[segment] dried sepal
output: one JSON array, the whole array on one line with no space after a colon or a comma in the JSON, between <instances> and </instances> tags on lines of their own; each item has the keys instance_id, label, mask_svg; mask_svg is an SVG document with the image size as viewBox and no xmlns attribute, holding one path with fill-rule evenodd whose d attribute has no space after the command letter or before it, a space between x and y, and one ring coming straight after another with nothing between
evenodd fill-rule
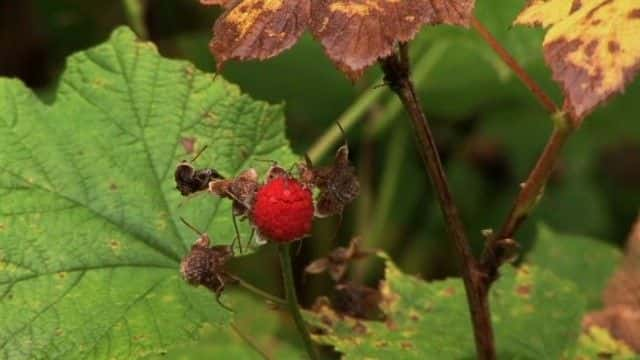
<instances>
[{"instance_id":1,"label":"dried sepal","mask_svg":"<svg viewBox=\"0 0 640 360\"><path fill-rule=\"evenodd\" d=\"M316 201L316 217L326 217L338 214L342 214L344 207L353 201L359 193L360 186L356 174L355 168L350 164L349 157L349 147L345 144L338 149L333 164L327 166L315 168L308 159L305 164L299 164L299 170L301 181L308 183L311 186L317 187L319 191Z\"/></svg>"},{"instance_id":2,"label":"dried sepal","mask_svg":"<svg viewBox=\"0 0 640 360\"><path fill-rule=\"evenodd\" d=\"M515 24L549 27L543 43L544 56L552 71L554 80L560 83L565 93L564 110L570 114L575 126L580 125L583 119L599 105L614 95L622 92L640 70L640 3L636 0L605 0L601 1L569 0L531 0L515 20Z\"/></svg>"},{"instance_id":3,"label":"dried sepal","mask_svg":"<svg viewBox=\"0 0 640 360\"><path fill-rule=\"evenodd\" d=\"M225 265L234 255L232 247L227 245L210 246L210 240L207 234L201 234L200 236L192 246L188 254L182 259L180 269L182 276L187 283L194 286L203 286L215 293L216 299L220 305L229 310L229 308L220 302L220 297L224 289L226 284L233 280L225 270Z\"/></svg>"},{"instance_id":4,"label":"dried sepal","mask_svg":"<svg viewBox=\"0 0 640 360\"><path fill-rule=\"evenodd\" d=\"M233 179L217 180L211 181L209 184L209 191L215 195L233 200L233 215L242 217L248 215L248 212L252 205L256 192L260 185L257 171L252 168L246 170Z\"/></svg>"},{"instance_id":5,"label":"dried sepal","mask_svg":"<svg viewBox=\"0 0 640 360\"><path fill-rule=\"evenodd\" d=\"M360 248L360 237L354 237L350 242L348 247L338 247L333 250L325 257L313 261L305 268L305 272L311 274L319 274L324 272L328 272L332 279L337 282L342 281L346 273L350 263L355 260L361 259L374 253L374 251L368 250L364 250Z\"/></svg>"}]
</instances>

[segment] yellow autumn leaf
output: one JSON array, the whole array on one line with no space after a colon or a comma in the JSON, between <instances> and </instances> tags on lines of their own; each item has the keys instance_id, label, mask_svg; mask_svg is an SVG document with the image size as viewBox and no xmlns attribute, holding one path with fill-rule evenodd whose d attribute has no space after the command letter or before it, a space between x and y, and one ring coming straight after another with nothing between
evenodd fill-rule
<instances>
[{"instance_id":1,"label":"yellow autumn leaf","mask_svg":"<svg viewBox=\"0 0 640 360\"><path fill-rule=\"evenodd\" d=\"M615 94L622 92L640 70L640 0L531 0L515 20L515 24L549 27L543 43L545 59L553 71L554 79L562 85L566 97L565 110L569 112L576 125L599 105Z\"/></svg>"}]
</instances>

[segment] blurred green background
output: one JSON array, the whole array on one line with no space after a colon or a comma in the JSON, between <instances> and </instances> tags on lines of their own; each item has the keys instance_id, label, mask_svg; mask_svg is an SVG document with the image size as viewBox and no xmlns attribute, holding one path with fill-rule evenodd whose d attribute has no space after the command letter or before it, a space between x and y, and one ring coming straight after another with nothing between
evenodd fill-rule
<instances>
[{"instance_id":1,"label":"blurred green background","mask_svg":"<svg viewBox=\"0 0 640 360\"><path fill-rule=\"evenodd\" d=\"M301 269L309 260L323 255L334 246L346 244L353 235L361 234L365 246L385 248L404 270L431 279L457 274L456 264L442 224L441 215L417 154L405 114L381 83L379 69L373 68L355 85L334 68L308 33L293 49L270 61L226 64L223 76L257 99L286 104L288 136L295 151L301 155L347 111L364 98L376 98L347 133L353 160L357 166L363 194L349 207L339 228L337 219L321 220L315 227L313 240L306 241L296 262ZM519 187L544 145L553 125L545 112L522 85L472 30L444 27L426 27L412 44L412 57L423 104L433 127L454 193L475 248L479 251L483 240L480 230L500 226ZM635 81L626 92L590 116L569 142L548 186L543 201L517 236L525 252L530 246L539 222L544 222L556 231L593 236L609 243L622 244L640 205L640 81ZM49 102L67 55L103 41L117 25L129 23L122 1L40 0L23 1L5 0L0 2L0 76L19 77ZM216 66L207 45L211 35L210 29L220 10L202 6L195 0L148 0L143 18L148 36L165 56L189 60L202 70L213 72ZM476 15L560 104L560 93L542 59L540 29L510 28L510 23L526 1L481 0L477 5ZM273 276L265 276L264 262L250 258L237 260L236 269L264 286L278 279L274 257ZM304 279L313 286L305 286L304 303L309 305L317 294L325 293L331 284L324 276ZM360 266L353 275L362 280L371 279L376 269ZM330 160L335 145L323 159Z\"/></svg>"}]
</instances>

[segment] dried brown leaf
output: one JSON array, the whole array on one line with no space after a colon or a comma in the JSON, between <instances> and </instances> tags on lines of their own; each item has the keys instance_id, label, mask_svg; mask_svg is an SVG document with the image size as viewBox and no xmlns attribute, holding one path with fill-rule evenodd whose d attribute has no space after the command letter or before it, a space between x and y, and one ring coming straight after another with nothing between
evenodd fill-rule
<instances>
[{"instance_id":1,"label":"dried brown leaf","mask_svg":"<svg viewBox=\"0 0 640 360\"><path fill-rule=\"evenodd\" d=\"M640 353L640 218L632 230L628 240L625 258L617 271L610 280L603 294L604 310L588 313L583 320L583 327L587 329L594 325L608 330L613 337L624 342L636 351Z\"/></svg>"},{"instance_id":2,"label":"dried brown leaf","mask_svg":"<svg viewBox=\"0 0 640 360\"><path fill-rule=\"evenodd\" d=\"M219 70L228 59L248 60L253 59L263 60L277 55L295 44L307 26L309 19L310 0L243 0L229 4L228 8L215 23L213 30L214 36L210 43L210 48L216 59Z\"/></svg>"},{"instance_id":3,"label":"dried brown leaf","mask_svg":"<svg viewBox=\"0 0 640 360\"><path fill-rule=\"evenodd\" d=\"M450 24L468 26L475 0L252 0L200 0L205 5L223 5L227 10L214 24L214 36L210 44L211 51L217 59L219 69L229 59L247 60L252 59L262 60L272 57L289 48L297 41L305 29L309 28L325 49L329 57L341 71L354 80L360 77L366 68L378 60L391 54L398 43L411 40L424 24Z\"/></svg>"},{"instance_id":4,"label":"dried brown leaf","mask_svg":"<svg viewBox=\"0 0 640 360\"><path fill-rule=\"evenodd\" d=\"M392 53L399 42L406 42L412 39L424 24L450 24L468 26L475 0L314 0L311 6L311 21L310 28L315 37L320 41L330 59L344 72L353 79L359 77L364 69Z\"/></svg>"}]
</instances>

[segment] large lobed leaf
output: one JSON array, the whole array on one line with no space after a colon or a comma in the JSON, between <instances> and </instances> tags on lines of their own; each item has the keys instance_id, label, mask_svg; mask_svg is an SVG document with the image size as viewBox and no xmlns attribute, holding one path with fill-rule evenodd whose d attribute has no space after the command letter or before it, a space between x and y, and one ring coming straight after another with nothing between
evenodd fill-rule
<instances>
[{"instance_id":1,"label":"large lobed leaf","mask_svg":"<svg viewBox=\"0 0 640 360\"><path fill-rule=\"evenodd\" d=\"M545 57L553 72L554 79L562 84L566 99L565 106L577 124L597 106L615 94L622 92L640 70L640 3L636 0L531 0L514 22L518 24L550 27L543 42Z\"/></svg>"},{"instance_id":2,"label":"large lobed leaf","mask_svg":"<svg viewBox=\"0 0 640 360\"><path fill-rule=\"evenodd\" d=\"M609 278L614 272L616 267L622 256L621 252L613 246L602 241L581 236L562 234L557 233L541 223L538 227L538 234L536 238L534 247L526 256L527 261L551 271L562 278L573 281L586 299L589 308L594 308L602 305L601 294Z\"/></svg>"},{"instance_id":3,"label":"large lobed leaf","mask_svg":"<svg viewBox=\"0 0 640 360\"><path fill-rule=\"evenodd\" d=\"M326 306L309 316L321 330L321 335L316 335L315 339L324 344L331 345L344 354L346 359L438 359L472 359L475 355L472 331L462 282L458 279L453 279L428 283L409 275L404 274L383 254L386 259L386 279L381 288L383 299L381 307L387 317L386 322L366 321L340 315ZM506 267L503 275L493 288L491 295L492 319L494 324L499 357L507 359L556 359L569 350L579 334L580 320L584 305L575 286L540 268L525 265L517 269Z\"/></svg>"},{"instance_id":4,"label":"large lobed leaf","mask_svg":"<svg viewBox=\"0 0 640 360\"><path fill-rule=\"evenodd\" d=\"M211 146L197 162L204 166L213 166L228 177L248 165L253 156L288 162L293 158L283 133L282 109L251 100L221 78L199 72L186 62L163 59L152 44L137 41L131 31L120 27L106 43L70 57L53 104L45 105L18 80L0 79L0 313L0 358L130 358L163 351L170 345L197 338L200 327L227 324L232 315L218 306L209 291L188 287L179 277L179 261L197 236L177 221L179 213L202 230L208 230L215 244L230 243L233 237L229 204L206 196L186 204L174 188L173 171L176 164L207 144ZM224 295L222 300L233 306L234 300Z\"/></svg>"}]
</instances>

